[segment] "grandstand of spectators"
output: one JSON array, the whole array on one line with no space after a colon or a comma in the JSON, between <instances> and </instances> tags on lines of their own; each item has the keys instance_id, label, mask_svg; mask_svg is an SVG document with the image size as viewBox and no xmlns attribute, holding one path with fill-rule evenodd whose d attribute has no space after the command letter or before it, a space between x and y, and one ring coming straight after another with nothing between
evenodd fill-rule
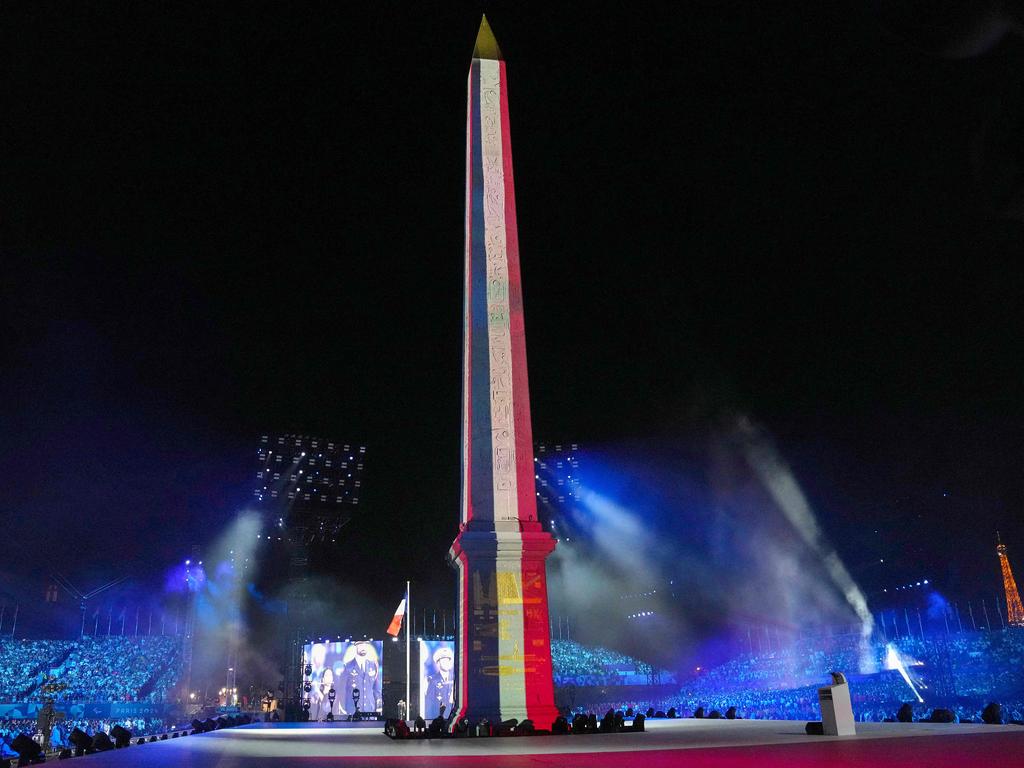
<instances>
[{"instance_id":1,"label":"grandstand of spectators","mask_svg":"<svg viewBox=\"0 0 1024 768\"><path fill-rule=\"evenodd\" d=\"M556 686L574 685L579 686L640 685L649 684L656 673L665 682L674 681L674 677L665 670L656 670L649 665L632 657L601 647L590 647L571 640L551 640L551 649L554 681Z\"/></svg>"},{"instance_id":2,"label":"grandstand of spectators","mask_svg":"<svg viewBox=\"0 0 1024 768\"><path fill-rule=\"evenodd\" d=\"M724 712L733 706L742 718L811 720L820 718L816 687L828 681L829 671L847 672L856 718L879 721L894 718L901 705L910 701L919 720L936 707L951 709L959 719L977 721L987 702L1000 701L1007 722L1024 719L1024 629L1012 629L906 637L890 642L878 638L864 646L857 635L795 638L770 652L743 653L723 664L705 670L679 687L668 673L612 650L567 640L551 641L555 685L567 695L561 700L568 708L603 712L610 708L674 711L684 716L700 708ZM105 731L120 721L134 732L167 726L160 718L90 719L76 703L103 702L166 703L182 672L180 636L114 636L71 640L0 640L0 704L39 702L50 697L67 716L52 739L62 744L75 724ZM13 706L1 724L0 738L34 727L34 720L18 725L30 710ZM919 701L891 661L897 652L923 701ZM659 678L674 684L658 685Z\"/></svg>"},{"instance_id":3,"label":"grandstand of spectators","mask_svg":"<svg viewBox=\"0 0 1024 768\"><path fill-rule=\"evenodd\" d=\"M111 636L98 638L84 637L73 641L0 639L0 703L16 703L41 700L45 694L56 702L163 702L179 679L181 667L180 638L169 636ZM43 692L43 683L55 683L59 690Z\"/></svg>"},{"instance_id":4,"label":"grandstand of spectators","mask_svg":"<svg viewBox=\"0 0 1024 768\"><path fill-rule=\"evenodd\" d=\"M565 694L559 700L575 712L633 708L638 711L675 711L682 717L698 710L726 712L732 706L742 718L810 720L820 718L817 688L829 681L829 671L844 671L849 679L855 714L859 720L893 720L903 703L911 703L915 719L925 719L935 707L949 709L962 721L980 721L982 711L989 701L1000 701L1006 722L1024 720L1024 630L1011 628L1005 630L940 634L930 637L905 637L889 642L879 637L863 646L859 635L828 636L822 635L795 638L770 652L744 653L723 664L702 671L670 695L663 686L647 684L645 664L607 649L588 647L575 642L554 640L552 650L555 684ZM898 655L922 701L915 695L893 663L889 650Z\"/></svg>"},{"instance_id":5,"label":"grandstand of spectators","mask_svg":"<svg viewBox=\"0 0 1024 768\"><path fill-rule=\"evenodd\" d=\"M802 638L777 651L743 655L708 670L684 684L678 701L673 704L680 711L694 711L698 706L722 711L735 705L744 718L819 719L817 687L825 683L831 670L847 672L855 713L859 720L893 720L902 703L912 702L917 717L923 717L935 707L949 708L962 720L978 720L982 709L990 700L1002 701L1007 720L1020 720L1024 710L1024 630L1007 630L963 633L872 642L863 654L859 636ZM923 701L919 702L899 671L886 663L890 646L898 653Z\"/></svg>"},{"instance_id":6,"label":"grandstand of spectators","mask_svg":"<svg viewBox=\"0 0 1024 768\"><path fill-rule=\"evenodd\" d=\"M26 701L31 692L40 686L41 676L68 655L67 643L62 641L48 640L18 641L4 637L0 642L0 702L17 702Z\"/></svg>"},{"instance_id":7,"label":"grandstand of spectators","mask_svg":"<svg viewBox=\"0 0 1024 768\"><path fill-rule=\"evenodd\" d=\"M115 719L88 719L84 718L59 720L54 725L46 748L50 750L58 750L75 746L68 740L73 729L79 728L92 737L101 731L109 734L116 725L120 725L128 729L134 738L163 733L173 726L168 719L156 717L127 717ZM32 738L37 732L37 722L35 718L22 718L0 720L0 759L17 757L11 745L15 738L22 732Z\"/></svg>"}]
</instances>

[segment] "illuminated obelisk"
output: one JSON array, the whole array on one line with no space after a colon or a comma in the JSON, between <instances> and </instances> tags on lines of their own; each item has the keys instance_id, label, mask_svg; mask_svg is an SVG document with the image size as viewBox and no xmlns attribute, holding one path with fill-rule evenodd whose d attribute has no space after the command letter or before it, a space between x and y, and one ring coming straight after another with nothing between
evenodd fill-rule
<instances>
[{"instance_id":1,"label":"illuminated obelisk","mask_svg":"<svg viewBox=\"0 0 1024 768\"><path fill-rule=\"evenodd\" d=\"M448 556L458 572L457 712L475 722L485 717L492 722L532 719L537 728L549 728L557 715L553 692L545 560L556 544L537 519L523 309L510 138L506 65L486 19L482 18L468 80L462 436L462 487L460 528Z\"/></svg>"}]
</instances>

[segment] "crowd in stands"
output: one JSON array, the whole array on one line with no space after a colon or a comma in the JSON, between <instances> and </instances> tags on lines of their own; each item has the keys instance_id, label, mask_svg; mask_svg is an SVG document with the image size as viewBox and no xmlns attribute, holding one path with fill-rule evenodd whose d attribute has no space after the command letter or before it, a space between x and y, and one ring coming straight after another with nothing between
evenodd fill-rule
<instances>
[{"instance_id":1,"label":"crowd in stands","mask_svg":"<svg viewBox=\"0 0 1024 768\"><path fill-rule=\"evenodd\" d=\"M741 654L728 662L702 671L699 676L687 686L687 690L700 694L711 692L729 691L735 688L746 690L788 690L820 682L825 674L832 670L855 672L859 670L861 658L860 638L855 636L838 637L806 637L794 639L780 649L759 653ZM881 648L872 656L876 670L884 668L885 649Z\"/></svg>"},{"instance_id":2,"label":"crowd in stands","mask_svg":"<svg viewBox=\"0 0 1024 768\"><path fill-rule=\"evenodd\" d=\"M666 697L666 686L651 685L657 675L670 676L620 652L567 640L552 640L553 679L574 712L618 710L691 716L699 712L728 713L747 719L819 720L818 689L833 670L847 673L855 715L861 721L897 720L899 713L923 720L937 707L950 710L955 720L978 722L987 703L999 701L1006 722L1024 720L1024 629L902 637L890 643L883 637L866 644L857 636L804 637L780 643L770 651L741 653L726 663L704 670ZM83 720L83 708L67 705L91 702L165 702L181 671L181 639L173 636L110 636L69 641L49 640L36 641L0 640L0 703L38 702L49 697L70 719L59 721L50 744L61 747L76 724L84 730L110 730L119 720ZM0 721L0 738L9 743L22 728L35 732L35 720ZM122 722L133 732L165 727L162 719L133 718ZM923 701L919 701L892 662L895 651Z\"/></svg>"},{"instance_id":3,"label":"crowd in stands","mask_svg":"<svg viewBox=\"0 0 1024 768\"><path fill-rule=\"evenodd\" d=\"M1020 721L1024 715L1024 630L1009 630L940 634L930 637L877 638L866 645L857 635L793 638L770 651L740 654L723 664L702 671L668 699L659 689L635 689L611 701L609 686L623 683L622 669L638 662L615 652L567 641L552 641L556 685L564 691L561 697L575 712L627 708L691 714L697 710L727 712L731 706L743 718L812 720L820 718L817 688L828 682L829 671L844 671L849 678L855 715L862 721L894 720L903 704L910 702L914 719L924 719L937 707L949 709L957 720L980 722L982 710L991 701L1000 701L1006 721ZM922 699L921 703L892 663L890 647L897 653ZM587 690L567 691L567 686L589 686Z\"/></svg>"},{"instance_id":4,"label":"crowd in stands","mask_svg":"<svg viewBox=\"0 0 1024 768\"><path fill-rule=\"evenodd\" d=\"M936 706L950 709L962 720L979 720L982 708L994 698L1002 701L1008 719L1020 719L1024 697L1024 631L1009 630L997 632L977 632L899 639L889 643L880 639L864 647L858 637L825 638L816 640L806 638L769 653L744 654L720 666L707 670L683 687L678 705L681 709L738 707L747 718L812 719L820 716L816 690L831 670L847 672L855 712L860 720L892 720L904 702L912 702L921 716ZM918 701L898 670L886 661L892 647L898 654L924 702Z\"/></svg>"},{"instance_id":5,"label":"crowd in stands","mask_svg":"<svg viewBox=\"0 0 1024 768\"><path fill-rule=\"evenodd\" d=\"M651 666L630 656L606 648L585 646L577 642L568 640L552 640L551 647L554 682L556 686L635 685L648 683L655 671ZM656 670L661 679L669 680L672 676L664 670Z\"/></svg>"},{"instance_id":6,"label":"crowd in stands","mask_svg":"<svg viewBox=\"0 0 1024 768\"><path fill-rule=\"evenodd\" d=\"M895 720L901 706L909 702L915 719L925 719L936 706L951 710L957 720L980 722L982 711L989 701L1000 700L1006 721L1020 721L1024 715L1024 632L1011 630L996 632L977 632L898 639L891 643L924 701L920 703L897 669L886 668L890 645L883 639L863 646L858 636L801 639L771 652L741 655L724 664L707 670L684 685L677 700L654 704L664 711L673 706L682 714L700 709L722 711L735 706L744 718L812 720L820 717L817 688L827 682L827 673L834 670L846 672L850 680L851 696L856 717L863 721ZM642 709L644 702L631 702Z\"/></svg>"},{"instance_id":7,"label":"crowd in stands","mask_svg":"<svg viewBox=\"0 0 1024 768\"><path fill-rule=\"evenodd\" d=\"M180 639L172 636L111 636L95 638L85 637L71 641L22 641L7 639L0 641L0 703L36 701L48 696L56 702L89 701L124 702L144 701L157 702L164 701L169 690L177 683L180 670Z\"/></svg>"},{"instance_id":8,"label":"crowd in stands","mask_svg":"<svg viewBox=\"0 0 1024 768\"><path fill-rule=\"evenodd\" d=\"M168 690L177 682L180 665L178 655L179 645L174 637L115 637L106 638L85 638L77 642L68 658L56 672L56 679L67 687L54 697L56 701L163 701Z\"/></svg>"},{"instance_id":9,"label":"crowd in stands","mask_svg":"<svg viewBox=\"0 0 1024 768\"><path fill-rule=\"evenodd\" d=\"M120 725L128 729L134 738L163 733L172 727L171 723L163 718L147 717L134 717L115 719L66 719L57 721L52 729L46 749L55 750L72 747L69 737L72 731L77 727L92 737L100 732L109 734L116 725ZM20 732L32 737L37 733L37 721L34 717L21 719L0 720L0 759L16 757L11 745Z\"/></svg>"},{"instance_id":10,"label":"crowd in stands","mask_svg":"<svg viewBox=\"0 0 1024 768\"><path fill-rule=\"evenodd\" d=\"M67 643L55 640L27 640L21 641L5 638L0 640L0 702L14 702L26 700L28 693L39 685L39 676L68 654Z\"/></svg>"}]
</instances>

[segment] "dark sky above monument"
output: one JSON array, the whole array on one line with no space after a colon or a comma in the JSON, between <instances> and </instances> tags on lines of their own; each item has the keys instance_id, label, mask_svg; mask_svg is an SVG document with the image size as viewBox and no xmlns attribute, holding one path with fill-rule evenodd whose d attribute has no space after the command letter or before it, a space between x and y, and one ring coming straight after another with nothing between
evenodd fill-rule
<instances>
[{"instance_id":1,"label":"dark sky above monument","mask_svg":"<svg viewBox=\"0 0 1024 768\"><path fill-rule=\"evenodd\" d=\"M5 4L0 21L7 34L2 187L4 349L0 393L0 510L5 544L93 578L98 567L156 570L223 526L248 498L254 441L264 431L302 431L368 444L365 527L393 547L393 565L361 579L388 595L396 578L448 584L443 558L457 522L466 71L481 11L486 9L508 64L535 438L664 453L728 411L748 412L774 434L841 548L868 527L913 536L923 568L947 567L967 591L989 588L996 527L1024 561L1021 224L1024 39L982 34L955 2L882 15L868 4L696 4L567 6L499 3L233 6Z\"/></svg>"}]
</instances>

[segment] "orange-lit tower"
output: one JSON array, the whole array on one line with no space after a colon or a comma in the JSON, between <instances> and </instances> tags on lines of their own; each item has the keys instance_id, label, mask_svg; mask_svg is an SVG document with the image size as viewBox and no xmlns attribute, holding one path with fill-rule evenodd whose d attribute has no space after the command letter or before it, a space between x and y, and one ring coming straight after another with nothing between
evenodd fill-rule
<instances>
[{"instance_id":1,"label":"orange-lit tower","mask_svg":"<svg viewBox=\"0 0 1024 768\"><path fill-rule=\"evenodd\" d=\"M997 553L999 557L1004 586L1007 615L1007 623L1011 626L1024 627L1024 610L1007 555L1007 547L1001 541L997 531Z\"/></svg>"}]
</instances>

